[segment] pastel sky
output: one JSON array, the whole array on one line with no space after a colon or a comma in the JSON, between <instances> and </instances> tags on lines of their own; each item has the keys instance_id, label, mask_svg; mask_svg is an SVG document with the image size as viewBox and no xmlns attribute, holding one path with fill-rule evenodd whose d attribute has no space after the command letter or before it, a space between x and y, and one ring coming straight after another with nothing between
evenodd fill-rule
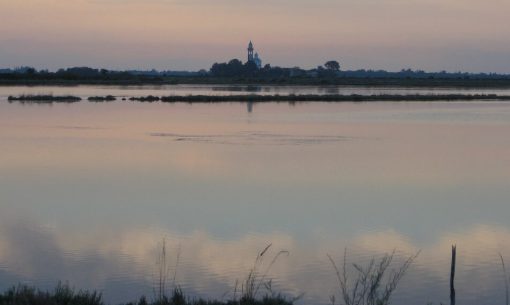
<instances>
[{"instance_id":1,"label":"pastel sky","mask_svg":"<svg viewBox=\"0 0 510 305\"><path fill-rule=\"evenodd\" d=\"M282 66L315 67L330 59L337 59L344 69L376 69L399 70L403 68L457 71L510 73L510 17L510 1L506 0L230 0L0 0L0 68L26 65L53 70L60 67L79 66L105 67L111 69L159 69L186 70L208 69L214 62L237 58L244 59L247 42L252 39L264 62Z\"/></svg>"}]
</instances>

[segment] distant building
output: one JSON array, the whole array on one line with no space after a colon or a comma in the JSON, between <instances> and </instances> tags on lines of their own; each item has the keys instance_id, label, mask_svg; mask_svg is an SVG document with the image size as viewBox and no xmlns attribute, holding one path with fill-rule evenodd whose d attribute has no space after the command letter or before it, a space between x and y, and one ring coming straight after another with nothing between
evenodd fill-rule
<instances>
[{"instance_id":1,"label":"distant building","mask_svg":"<svg viewBox=\"0 0 510 305\"><path fill-rule=\"evenodd\" d=\"M258 53L255 53L254 59L253 60L259 69L262 67L262 61L259 56Z\"/></svg>"},{"instance_id":2,"label":"distant building","mask_svg":"<svg viewBox=\"0 0 510 305\"><path fill-rule=\"evenodd\" d=\"M262 61L258 54L259 53L254 53L254 49L253 44L250 40L248 47L248 62L254 62L259 69L262 67Z\"/></svg>"},{"instance_id":3,"label":"distant building","mask_svg":"<svg viewBox=\"0 0 510 305\"><path fill-rule=\"evenodd\" d=\"M252 41L250 41L248 47L248 59L247 61L249 62L254 60L254 49Z\"/></svg>"}]
</instances>

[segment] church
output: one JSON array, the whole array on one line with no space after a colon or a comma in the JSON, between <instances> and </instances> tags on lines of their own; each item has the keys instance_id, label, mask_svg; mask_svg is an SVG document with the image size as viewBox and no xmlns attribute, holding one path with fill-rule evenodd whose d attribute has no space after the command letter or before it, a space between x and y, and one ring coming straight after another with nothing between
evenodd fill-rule
<instances>
[{"instance_id":1,"label":"church","mask_svg":"<svg viewBox=\"0 0 510 305\"><path fill-rule=\"evenodd\" d=\"M252 41L250 41L248 47L248 62L254 62L259 69L262 68L262 61L259 56L257 52L254 53L254 49Z\"/></svg>"}]
</instances>

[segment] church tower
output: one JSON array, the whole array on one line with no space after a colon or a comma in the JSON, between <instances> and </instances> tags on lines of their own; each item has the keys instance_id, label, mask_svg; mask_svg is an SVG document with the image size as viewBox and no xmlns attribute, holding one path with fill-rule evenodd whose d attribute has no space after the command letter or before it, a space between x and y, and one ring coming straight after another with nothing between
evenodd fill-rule
<instances>
[{"instance_id":1,"label":"church tower","mask_svg":"<svg viewBox=\"0 0 510 305\"><path fill-rule=\"evenodd\" d=\"M248 62L253 61L254 59L254 50L252 42L250 40L248 47Z\"/></svg>"}]
</instances>

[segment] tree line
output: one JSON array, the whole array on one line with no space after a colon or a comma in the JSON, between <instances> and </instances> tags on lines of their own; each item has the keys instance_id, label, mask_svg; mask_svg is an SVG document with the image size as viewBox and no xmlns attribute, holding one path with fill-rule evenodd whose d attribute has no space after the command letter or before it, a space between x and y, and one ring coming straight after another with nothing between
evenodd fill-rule
<instances>
[{"instance_id":1,"label":"tree line","mask_svg":"<svg viewBox=\"0 0 510 305\"><path fill-rule=\"evenodd\" d=\"M94 84L98 83L127 84L160 83L164 84L181 83L254 83L323 84L380 85L445 85L439 80L445 80L452 85L459 84L489 86L510 86L510 74L480 73L452 72L426 72L422 70L404 69L396 72L381 70L342 70L339 62L335 60L329 60L322 65L312 69L305 69L298 67L280 67L267 64L259 69L253 61L243 63L240 59L233 59L227 62L213 64L208 71L204 70L196 71L158 71L154 70L140 71L131 70L119 71L86 67L74 67L58 70L54 72L27 67L22 67L15 69L0 69L0 84L32 84L85 83Z\"/></svg>"}]
</instances>

